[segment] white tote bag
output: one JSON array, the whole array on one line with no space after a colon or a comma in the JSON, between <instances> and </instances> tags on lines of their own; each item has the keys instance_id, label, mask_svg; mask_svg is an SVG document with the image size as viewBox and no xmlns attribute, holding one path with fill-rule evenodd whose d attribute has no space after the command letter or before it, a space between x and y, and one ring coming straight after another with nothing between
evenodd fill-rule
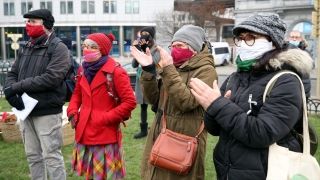
<instances>
[{"instance_id":1,"label":"white tote bag","mask_svg":"<svg viewBox=\"0 0 320 180\"><path fill-rule=\"evenodd\" d=\"M291 151L287 148L279 146L275 143L270 146L269 148L268 165L267 180L320 180L320 169L319 165L317 161L314 157L310 155L310 139L309 135L307 114L306 101L303 85L300 78L294 73L290 71L282 71L276 74L268 83L263 96L263 102L265 101L265 97L270 85L281 75L287 73L295 75L299 79L301 86L303 102L303 153L299 153Z\"/></svg>"}]
</instances>

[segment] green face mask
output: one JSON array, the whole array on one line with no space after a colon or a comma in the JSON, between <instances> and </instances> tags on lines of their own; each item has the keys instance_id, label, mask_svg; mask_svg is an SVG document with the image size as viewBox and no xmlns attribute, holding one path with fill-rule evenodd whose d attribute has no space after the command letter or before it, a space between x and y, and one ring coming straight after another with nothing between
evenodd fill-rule
<instances>
[{"instance_id":1,"label":"green face mask","mask_svg":"<svg viewBox=\"0 0 320 180\"><path fill-rule=\"evenodd\" d=\"M257 62L257 59L248 60L244 61L241 60L240 56L237 56L236 63L238 68L243 71L249 71L251 68L253 63Z\"/></svg>"}]
</instances>

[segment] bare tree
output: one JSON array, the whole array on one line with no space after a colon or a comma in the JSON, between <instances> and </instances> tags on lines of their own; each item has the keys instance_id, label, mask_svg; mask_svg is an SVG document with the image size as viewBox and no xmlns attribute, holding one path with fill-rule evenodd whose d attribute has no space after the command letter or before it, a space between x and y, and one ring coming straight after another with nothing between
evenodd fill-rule
<instances>
[{"instance_id":1,"label":"bare tree","mask_svg":"<svg viewBox=\"0 0 320 180\"><path fill-rule=\"evenodd\" d=\"M154 21L156 22L157 28L156 26L157 33L161 34L163 39L171 41L173 37L174 33L174 14L173 10L166 10L164 11L158 12L154 14Z\"/></svg>"},{"instance_id":2,"label":"bare tree","mask_svg":"<svg viewBox=\"0 0 320 180\"><path fill-rule=\"evenodd\" d=\"M202 0L204 1L188 2L177 2L175 8L175 10L184 11L191 13L190 14L193 18L195 22L195 25L205 28L205 22L208 21L213 22L214 26L208 28L215 28L217 33L217 42L220 35L220 29L223 24L231 23L234 21L231 19L222 18L225 11L226 7L224 2L218 2L215 0Z\"/></svg>"}]
</instances>

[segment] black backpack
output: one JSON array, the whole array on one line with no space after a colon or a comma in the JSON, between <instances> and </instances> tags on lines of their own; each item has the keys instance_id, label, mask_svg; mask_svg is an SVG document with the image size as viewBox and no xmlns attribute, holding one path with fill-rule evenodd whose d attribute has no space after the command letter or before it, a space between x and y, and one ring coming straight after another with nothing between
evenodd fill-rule
<instances>
[{"instance_id":1,"label":"black backpack","mask_svg":"<svg viewBox=\"0 0 320 180\"><path fill-rule=\"evenodd\" d=\"M67 88L66 100L65 101L69 102L71 98L73 92L75 88L76 81L75 77L77 74L80 65L73 57L71 53L70 52L70 56L71 66L64 80L66 84ZM49 45L48 48L47 53L51 61L51 59L52 55L58 43L63 41L60 38L56 37L51 40Z\"/></svg>"}]
</instances>

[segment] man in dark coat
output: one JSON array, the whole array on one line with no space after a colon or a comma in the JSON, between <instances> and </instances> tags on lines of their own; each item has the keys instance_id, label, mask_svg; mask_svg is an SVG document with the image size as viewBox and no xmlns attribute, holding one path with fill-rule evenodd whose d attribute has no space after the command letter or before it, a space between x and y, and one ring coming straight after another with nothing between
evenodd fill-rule
<instances>
[{"instance_id":1,"label":"man in dark coat","mask_svg":"<svg viewBox=\"0 0 320 180\"><path fill-rule=\"evenodd\" d=\"M26 32L30 38L25 47L20 50L16 60L7 76L4 91L5 96L10 105L19 110L25 109L25 104L22 98L27 95L39 101L25 120L21 120L20 125L23 141L32 179L46 179L48 170L50 180L62 180L66 179L66 174L63 156L61 152L62 143L62 107L65 103L66 91L66 86L64 79L71 65L69 56L69 52L65 44L58 43L50 59L47 53L47 50L50 42L55 36L53 29L54 18L49 10L45 9L39 9L27 13L22 17L27 18L26 23Z\"/></svg>"},{"instance_id":2,"label":"man in dark coat","mask_svg":"<svg viewBox=\"0 0 320 180\"><path fill-rule=\"evenodd\" d=\"M302 34L301 32L297 30L292 30L294 31L291 31L288 38L288 42L286 43L290 43L289 48L298 48L309 53L310 56L312 57L310 53L306 48L308 45L306 41L302 36ZM301 76L303 77L301 77L304 87L307 100L308 100L310 96L311 84L310 78L310 74L309 73L307 74ZM313 66L314 68L314 63Z\"/></svg>"}]
</instances>

